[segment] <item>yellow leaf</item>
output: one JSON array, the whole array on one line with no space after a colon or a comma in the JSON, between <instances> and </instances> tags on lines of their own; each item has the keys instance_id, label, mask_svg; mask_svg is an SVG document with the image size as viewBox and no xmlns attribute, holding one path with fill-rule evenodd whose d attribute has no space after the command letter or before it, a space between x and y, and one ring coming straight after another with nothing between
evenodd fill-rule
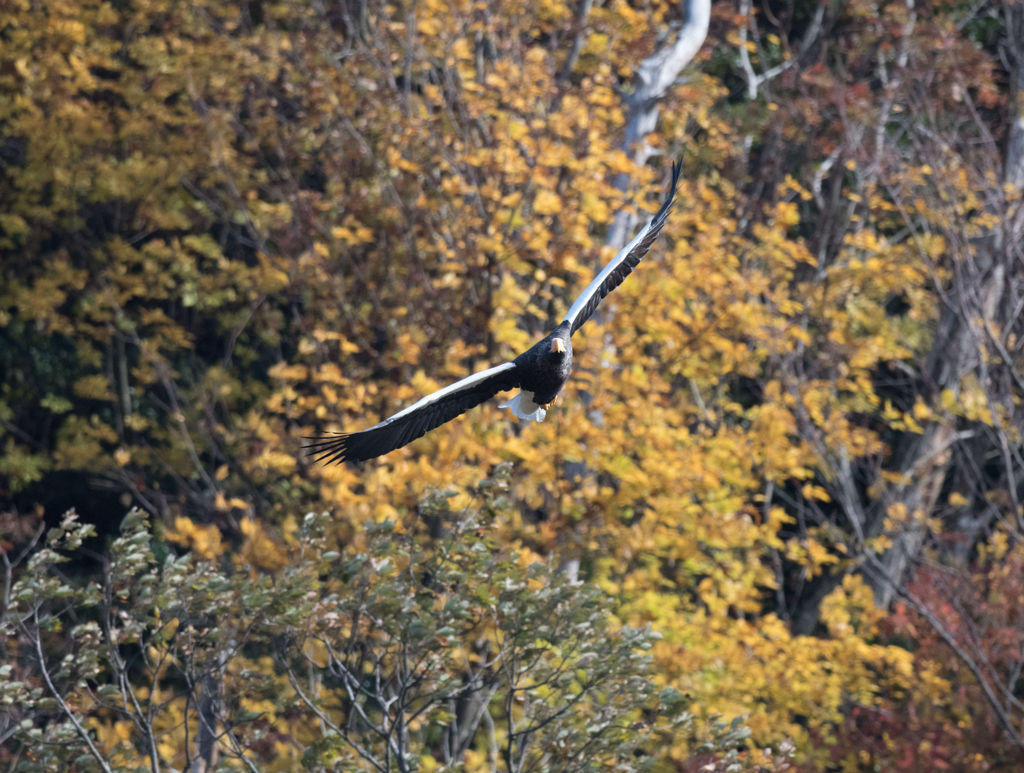
<instances>
[{"instance_id":1,"label":"yellow leaf","mask_svg":"<svg viewBox=\"0 0 1024 773\"><path fill-rule=\"evenodd\" d=\"M73 385L73 391L77 396L91 399L102 400L111 400L115 398L110 390L107 377L101 374L91 375L84 377L76 381Z\"/></svg>"},{"instance_id":2,"label":"yellow leaf","mask_svg":"<svg viewBox=\"0 0 1024 773\"><path fill-rule=\"evenodd\" d=\"M562 202L558 195L553 192L546 190L542 190L538 192L534 202L534 212L543 215L551 215L559 213L562 209Z\"/></svg>"}]
</instances>

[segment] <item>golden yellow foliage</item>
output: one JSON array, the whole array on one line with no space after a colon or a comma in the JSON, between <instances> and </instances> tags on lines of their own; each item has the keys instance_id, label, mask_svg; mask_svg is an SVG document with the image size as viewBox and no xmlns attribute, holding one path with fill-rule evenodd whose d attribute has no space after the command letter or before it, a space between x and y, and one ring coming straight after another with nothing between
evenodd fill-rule
<instances>
[{"instance_id":1,"label":"golden yellow foliage","mask_svg":"<svg viewBox=\"0 0 1024 773\"><path fill-rule=\"evenodd\" d=\"M165 530L164 537L167 541L184 546L190 550L194 551L203 558L211 559L220 555L228 549L228 545L222 542L221 531L214 525L203 526L195 524L189 518L179 517L175 519L173 529Z\"/></svg>"},{"instance_id":2,"label":"golden yellow foliage","mask_svg":"<svg viewBox=\"0 0 1024 773\"><path fill-rule=\"evenodd\" d=\"M56 0L0 7L0 348L0 416L7 435L0 460L8 492L36 494L53 471L97 481L162 518L165 540L209 559L225 554L262 571L287 567L288 516L328 510L343 541L359 546L361 525L391 519L413 528L418 501L433 486L464 492L504 460L514 462L513 509L496 523L496 538L532 559L557 553L617 597L623 623L652 623L665 637L654 653L664 682L694 696L702 714L746 715L757 745L793 737L807 765L828 765L850 712L945 700L946 678L887 639L853 554L892 547L907 528L937 528L933 510L989 503L1009 522L1020 517L1015 499L943 487L955 430L1013 435L1015 399L995 400L983 371L1019 354L1014 334L990 314L956 320L983 342L973 364L947 383L923 377L954 277L1000 220L981 191L1001 190L953 156L875 158L867 144L885 103L910 108L910 97L843 80L901 45L907 10L855 0L829 23L857 30L835 55L857 67L807 63L782 29L754 45L723 15L695 70L666 92L651 147L685 162L678 204L652 253L576 336L574 375L544 423L518 424L492 402L361 468L316 466L301 450L306 436L366 428L449 382L507 360L539 339L615 251L603 245L609 224L624 206L647 218L664 182L662 160L638 168L620 145L629 109L623 86L680 18L678 2L596 4L579 28L575 1L356 3L366 13L348 19L350 4L109 2ZM976 99L994 110L994 61L941 9L914 28L917 58L942 73L927 83L953 83L951 60L977 74ZM737 104L735 53L742 44L767 71L769 58L781 68L769 99ZM902 465L899 450L934 442L936 453ZM299 765L282 741L268 771ZM861 535L851 525L852 503L874 517ZM169 734L160 751L177 768L185 759ZM94 728L103 744L121 737L114 722ZM943 91L938 115L968 105ZM910 487L932 493L906 505Z\"/></svg>"}]
</instances>

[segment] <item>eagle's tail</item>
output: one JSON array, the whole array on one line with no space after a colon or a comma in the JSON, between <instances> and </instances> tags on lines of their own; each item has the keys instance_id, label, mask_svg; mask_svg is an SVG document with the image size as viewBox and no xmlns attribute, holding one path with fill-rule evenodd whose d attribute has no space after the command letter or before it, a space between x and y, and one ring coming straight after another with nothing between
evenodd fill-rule
<instances>
[{"instance_id":1,"label":"eagle's tail","mask_svg":"<svg viewBox=\"0 0 1024 773\"><path fill-rule=\"evenodd\" d=\"M512 398L498 407L504 408L508 407L512 413L521 419L528 420L542 421L546 415L546 410L534 402L534 393L526 390L522 390Z\"/></svg>"}]
</instances>

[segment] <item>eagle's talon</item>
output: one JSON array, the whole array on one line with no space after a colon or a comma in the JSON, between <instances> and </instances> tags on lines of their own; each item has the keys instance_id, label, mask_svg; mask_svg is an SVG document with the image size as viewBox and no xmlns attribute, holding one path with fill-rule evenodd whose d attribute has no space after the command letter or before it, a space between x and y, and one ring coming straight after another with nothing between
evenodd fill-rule
<instances>
[{"instance_id":1,"label":"eagle's talon","mask_svg":"<svg viewBox=\"0 0 1024 773\"><path fill-rule=\"evenodd\" d=\"M545 404L538 405L538 406L546 411L550 409L553 404L553 402Z\"/></svg>"}]
</instances>

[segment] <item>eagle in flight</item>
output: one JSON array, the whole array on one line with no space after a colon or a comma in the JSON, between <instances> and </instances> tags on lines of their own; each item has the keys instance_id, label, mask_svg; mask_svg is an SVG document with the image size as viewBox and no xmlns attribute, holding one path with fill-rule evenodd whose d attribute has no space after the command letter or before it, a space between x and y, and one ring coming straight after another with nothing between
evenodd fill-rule
<instances>
[{"instance_id":1,"label":"eagle in flight","mask_svg":"<svg viewBox=\"0 0 1024 773\"><path fill-rule=\"evenodd\" d=\"M568 379L572 362L571 336L590 318L601 300L622 283L647 253L664 226L672 203L681 169L681 161L673 164L670 187L664 203L652 219L602 270L571 306L562 322L544 338L512 361L475 374L423 398L414 404L366 430L311 439L316 441L305 448L318 460L326 463L359 462L375 458L402 447L501 392L519 388L519 393L498 407L507 407L520 419L542 421L549 407Z\"/></svg>"}]
</instances>

